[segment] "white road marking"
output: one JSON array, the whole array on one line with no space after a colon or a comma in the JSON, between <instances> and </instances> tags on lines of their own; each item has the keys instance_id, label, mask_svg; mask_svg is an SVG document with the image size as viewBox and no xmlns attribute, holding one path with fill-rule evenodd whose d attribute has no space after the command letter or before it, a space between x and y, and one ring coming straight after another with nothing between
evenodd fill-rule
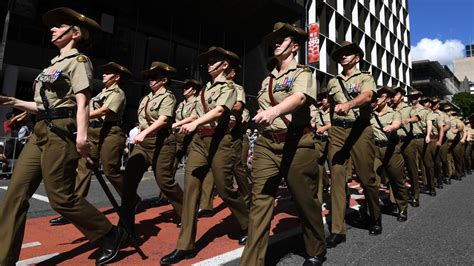
<instances>
[{"instance_id":1,"label":"white road marking","mask_svg":"<svg viewBox=\"0 0 474 266\"><path fill-rule=\"evenodd\" d=\"M32 258L20 261L19 261L15 264L18 266L25 266L39 263L47 260L60 254L58 253L51 253L53 254L49 254Z\"/></svg>"},{"instance_id":2,"label":"white road marking","mask_svg":"<svg viewBox=\"0 0 474 266\"><path fill-rule=\"evenodd\" d=\"M33 247L42 245L40 244L42 243L35 241L37 242L33 242L22 244L21 248L23 249Z\"/></svg>"},{"instance_id":3,"label":"white road marking","mask_svg":"<svg viewBox=\"0 0 474 266\"><path fill-rule=\"evenodd\" d=\"M207 266L222 265L231 261L233 261L241 257L243 252L244 247L242 247L215 257L193 264L195 266Z\"/></svg>"},{"instance_id":4,"label":"white road marking","mask_svg":"<svg viewBox=\"0 0 474 266\"><path fill-rule=\"evenodd\" d=\"M37 194L33 194L32 197L38 200L49 203L49 201L47 197L45 196L44 196ZM0 190L1 189L7 190L9 188L6 186L0 186Z\"/></svg>"}]
</instances>

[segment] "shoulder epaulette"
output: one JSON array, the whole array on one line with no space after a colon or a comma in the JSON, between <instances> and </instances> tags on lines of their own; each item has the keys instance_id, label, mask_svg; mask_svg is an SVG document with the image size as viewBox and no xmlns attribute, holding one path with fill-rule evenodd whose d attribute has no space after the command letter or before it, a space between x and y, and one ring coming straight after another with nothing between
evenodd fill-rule
<instances>
[{"instance_id":1,"label":"shoulder epaulette","mask_svg":"<svg viewBox=\"0 0 474 266\"><path fill-rule=\"evenodd\" d=\"M301 64L299 64L298 63L297 68L302 68L303 70L308 72L312 72L311 68L309 66Z\"/></svg>"},{"instance_id":2,"label":"shoulder epaulette","mask_svg":"<svg viewBox=\"0 0 474 266\"><path fill-rule=\"evenodd\" d=\"M371 72L369 71L361 71L361 73L367 74L371 74Z\"/></svg>"},{"instance_id":3,"label":"shoulder epaulette","mask_svg":"<svg viewBox=\"0 0 474 266\"><path fill-rule=\"evenodd\" d=\"M76 55L76 60L79 62L86 62L88 61L87 56L86 56L82 54L81 54L77 56Z\"/></svg>"}]
</instances>

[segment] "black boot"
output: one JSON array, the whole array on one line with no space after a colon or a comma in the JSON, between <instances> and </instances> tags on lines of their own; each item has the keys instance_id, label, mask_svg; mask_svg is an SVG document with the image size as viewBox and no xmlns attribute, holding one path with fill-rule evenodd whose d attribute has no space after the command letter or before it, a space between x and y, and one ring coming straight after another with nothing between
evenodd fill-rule
<instances>
[{"instance_id":1,"label":"black boot","mask_svg":"<svg viewBox=\"0 0 474 266\"><path fill-rule=\"evenodd\" d=\"M308 257L303 264L303 266L318 266L323 265L324 261L326 261L326 257L322 256L324 257L316 256L312 256L314 257Z\"/></svg>"},{"instance_id":2,"label":"black boot","mask_svg":"<svg viewBox=\"0 0 474 266\"><path fill-rule=\"evenodd\" d=\"M397 219L398 222L403 222L407 221L407 210L403 211L401 211L398 216Z\"/></svg>"},{"instance_id":3,"label":"black boot","mask_svg":"<svg viewBox=\"0 0 474 266\"><path fill-rule=\"evenodd\" d=\"M413 199L412 203L412 207L419 207L420 206L419 199Z\"/></svg>"},{"instance_id":4,"label":"black boot","mask_svg":"<svg viewBox=\"0 0 474 266\"><path fill-rule=\"evenodd\" d=\"M103 238L102 248L102 252L100 256L96 260L96 265L102 265L109 262L115 258L120 248L121 243L125 240L126 236L126 232L123 228L114 226Z\"/></svg>"},{"instance_id":5,"label":"black boot","mask_svg":"<svg viewBox=\"0 0 474 266\"><path fill-rule=\"evenodd\" d=\"M369 227L369 235L378 235L382 233L382 229L381 218L380 218L377 220L372 222L370 226Z\"/></svg>"},{"instance_id":6,"label":"black boot","mask_svg":"<svg viewBox=\"0 0 474 266\"><path fill-rule=\"evenodd\" d=\"M63 225L70 224L70 221L64 217L63 216L59 216L59 217L54 218L49 221L50 225Z\"/></svg>"},{"instance_id":7,"label":"black boot","mask_svg":"<svg viewBox=\"0 0 474 266\"><path fill-rule=\"evenodd\" d=\"M239 245L245 245L248 237L248 230L242 230L239 237L238 241Z\"/></svg>"},{"instance_id":8,"label":"black boot","mask_svg":"<svg viewBox=\"0 0 474 266\"><path fill-rule=\"evenodd\" d=\"M435 188L432 188L429 193L429 195L434 197L435 195L436 197L436 192Z\"/></svg>"},{"instance_id":9,"label":"black boot","mask_svg":"<svg viewBox=\"0 0 474 266\"><path fill-rule=\"evenodd\" d=\"M168 265L175 264L185 259L187 259L191 258L195 256L194 250L182 250L176 249L171 253L161 258L160 263L162 265Z\"/></svg>"},{"instance_id":10,"label":"black boot","mask_svg":"<svg viewBox=\"0 0 474 266\"><path fill-rule=\"evenodd\" d=\"M344 234L332 234L326 238L326 244L327 248L333 248L340 244L341 243L346 242L346 235Z\"/></svg>"}]
</instances>

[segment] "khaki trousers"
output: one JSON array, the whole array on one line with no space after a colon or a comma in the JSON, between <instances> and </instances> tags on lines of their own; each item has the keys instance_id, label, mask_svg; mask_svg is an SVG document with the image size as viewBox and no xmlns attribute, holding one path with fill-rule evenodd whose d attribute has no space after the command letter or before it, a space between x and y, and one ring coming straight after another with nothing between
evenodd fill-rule
<instances>
[{"instance_id":1,"label":"khaki trousers","mask_svg":"<svg viewBox=\"0 0 474 266\"><path fill-rule=\"evenodd\" d=\"M375 149L373 130L369 124L356 124L351 128L346 129L342 127L334 126L329 130L329 141L328 156L331 172L331 206L332 228L331 232L335 234L346 234L345 218L346 204L346 167L348 159L351 158L356 172L361 182L371 218L374 222L381 218L377 181L374 169Z\"/></svg>"},{"instance_id":2,"label":"khaki trousers","mask_svg":"<svg viewBox=\"0 0 474 266\"><path fill-rule=\"evenodd\" d=\"M95 241L101 238L112 229L112 225L107 218L84 198L75 193L75 180L77 164L80 157L76 150L76 146L71 141L62 139L47 128L44 120L36 123L33 134L23 150L15 166L14 172L0 209L0 265L13 265L18 260L21 248L29 205L28 201L39 185L43 181L48 198L53 209L73 223L90 241ZM75 118L53 119L54 125L67 131L67 124L75 125Z\"/></svg>"},{"instance_id":3,"label":"khaki trousers","mask_svg":"<svg viewBox=\"0 0 474 266\"><path fill-rule=\"evenodd\" d=\"M410 179L411 185L411 189L413 197L417 200L419 199L420 189L419 185L418 158L422 156L424 143L424 138L412 139L414 138L408 138L402 144L401 149L404 159L408 174L408 178Z\"/></svg>"},{"instance_id":4,"label":"khaki trousers","mask_svg":"<svg viewBox=\"0 0 474 266\"><path fill-rule=\"evenodd\" d=\"M315 150L318 155L317 165L318 167L318 189L317 196L321 203L323 203L324 199L323 188L324 190L324 184L329 184L329 179L326 171L325 164L327 160L328 144L329 144L327 140L323 140L315 138Z\"/></svg>"},{"instance_id":5,"label":"khaki trousers","mask_svg":"<svg viewBox=\"0 0 474 266\"><path fill-rule=\"evenodd\" d=\"M265 265L264 260L268 244L270 224L273 216L274 202L277 190L282 178L286 178L289 189L293 197L303 229L306 253L310 256L324 256L326 252L326 245L321 210L321 203L316 196L318 188L317 161L319 156L316 152L312 132L305 135L301 133L287 139L284 143L278 143L263 136L259 137L255 144L252 175L253 179L252 194L248 238L240 263L242 265Z\"/></svg>"},{"instance_id":6,"label":"khaki trousers","mask_svg":"<svg viewBox=\"0 0 474 266\"><path fill-rule=\"evenodd\" d=\"M382 176L387 177L390 183L391 193L391 197L393 194L393 198L398 207L399 211L406 211L408 206L407 188L405 187L404 180L404 161L401 152L399 144L389 144L389 146L381 147L376 146L375 151L375 168L377 173Z\"/></svg>"},{"instance_id":7,"label":"khaki trousers","mask_svg":"<svg viewBox=\"0 0 474 266\"><path fill-rule=\"evenodd\" d=\"M202 137L196 134L193 138L185 169L185 174L184 178L185 185L183 202L184 206L182 217L182 224L180 233L177 244L177 249L184 250L190 250L194 248L197 226L196 216L202 189L202 182L209 171L211 171L213 176L217 191L231 211L233 215L237 220L242 230L247 230L248 224L249 211L239 191L233 187L233 175L232 170L236 155L235 151L241 144L238 136L217 132L211 137Z\"/></svg>"},{"instance_id":8,"label":"khaki trousers","mask_svg":"<svg viewBox=\"0 0 474 266\"><path fill-rule=\"evenodd\" d=\"M96 162L100 161L103 168L104 174L119 194L121 197L122 195L124 181L123 180L123 174L121 171L121 161L125 146L125 137L120 126L112 126L114 127L88 128L88 138L91 145L91 150L90 154L92 159ZM79 160L76 179L76 193L86 198L89 191L91 181L92 171L88 164L86 159L82 158Z\"/></svg>"},{"instance_id":9,"label":"khaki trousers","mask_svg":"<svg viewBox=\"0 0 474 266\"><path fill-rule=\"evenodd\" d=\"M235 151L235 160L233 168L234 178L237 184L239 192L241 193L246 204L250 206L250 198L251 189L249 181L250 179L250 175L247 166L246 155L243 161L244 156L243 154L244 146L243 148L245 142L248 152L248 138L245 134L244 138L236 141L241 141L242 145L235 144L239 147ZM209 171L205 178L203 182L199 209L206 210L213 210L213 198L214 180L212 175L212 171Z\"/></svg>"},{"instance_id":10,"label":"khaki trousers","mask_svg":"<svg viewBox=\"0 0 474 266\"><path fill-rule=\"evenodd\" d=\"M135 146L127 164L125 171L124 186L122 202L122 211L129 223L134 225L136 192L143 175L147 170L150 165L152 166L157 184L162 192L168 199L174 208L177 215L181 217L183 201L183 192L173 175L176 149L176 142L175 135L167 132L167 130L162 130L155 136L145 138L143 142Z\"/></svg>"}]
</instances>

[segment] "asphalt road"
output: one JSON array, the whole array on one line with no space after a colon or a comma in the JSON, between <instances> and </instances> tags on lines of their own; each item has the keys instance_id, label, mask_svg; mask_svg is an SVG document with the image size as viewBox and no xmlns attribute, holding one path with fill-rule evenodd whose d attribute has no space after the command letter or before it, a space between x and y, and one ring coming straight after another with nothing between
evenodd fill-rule
<instances>
[{"instance_id":1,"label":"asphalt road","mask_svg":"<svg viewBox=\"0 0 474 266\"><path fill-rule=\"evenodd\" d=\"M474 265L474 175L470 175L461 181L452 180L452 184L437 190L438 194L434 197L422 194L420 200L421 205L417 208L409 207L408 212L408 221L401 223L396 221L396 217L388 215L383 215L383 233L378 236L370 236L366 230L353 227L348 230L346 242L333 249L328 249L326 264L331 265L352 264L363 265ZM267 262L272 265L301 265L304 261L304 249L302 236L298 234L297 236L276 243L270 246L267 255Z\"/></svg>"},{"instance_id":2,"label":"asphalt road","mask_svg":"<svg viewBox=\"0 0 474 266\"><path fill-rule=\"evenodd\" d=\"M155 181L153 173L150 171L146 172L139 186L138 193L144 201L142 204L153 204L153 200L157 199L160 191ZM93 177L89 193L87 197L88 201L98 208L106 207L110 207L111 205L101 188L97 180ZM35 198L30 200L30 206L28 214L28 218L33 218L54 215L56 212L50 207L49 203ZM9 185L9 180L0 180L0 203L2 200L6 192L5 188ZM176 178L181 187L184 187L183 169L179 169L176 174ZM41 196L47 196L42 182L35 194ZM119 203L120 205L120 198L111 184L107 181L108 186Z\"/></svg>"},{"instance_id":3,"label":"asphalt road","mask_svg":"<svg viewBox=\"0 0 474 266\"><path fill-rule=\"evenodd\" d=\"M461 181L452 180L453 184L437 190L438 195L434 197L421 194L421 206L417 208L409 207L408 214L408 221L403 223L397 222L395 217L385 214L383 216L383 234L378 236L369 236L367 230L348 226L347 242L333 249L329 249L327 255L327 264L390 265L437 264L474 265L474 175L470 175ZM289 237L273 240L267 253L267 264L272 265L301 265L304 261L304 242L297 228ZM147 172L142 181L139 188L139 195L145 200L143 204L153 204L153 200L158 196L159 190L151 172ZM47 202L36 199L30 199L31 206L28 214L28 218L47 216L55 214ZM94 179L87 199L97 207L106 207L110 206L97 181ZM0 202L5 194L4 186L8 186L9 181L0 179ZM183 187L183 173L180 169L177 174L177 180ZM45 196L44 186L40 186L35 194ZM238 265L238 261L234 261L226 265Z\"/></svg>"}]
</instances>

